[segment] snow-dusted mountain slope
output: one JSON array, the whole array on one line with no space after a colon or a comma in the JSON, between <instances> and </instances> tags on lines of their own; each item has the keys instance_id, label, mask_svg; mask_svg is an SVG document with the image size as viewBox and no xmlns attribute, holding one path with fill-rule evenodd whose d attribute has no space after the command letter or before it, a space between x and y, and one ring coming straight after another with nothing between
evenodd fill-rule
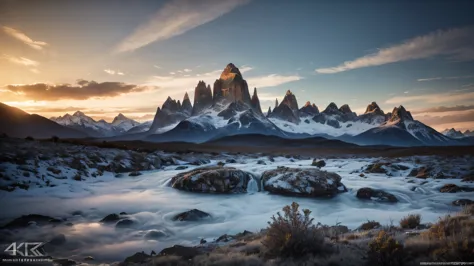
<instances>
[{"instance_id":1,"label":"snow-dusted mountain slope","mask_svg":"<svg viewBox=\"0 0 474 266\"><path fill-rule=\"evenodd\" d=\"M49 118L57 123L66 127L75 129L83 132L92 137L107 137L116 136L122 134L126 132L132 128L139 125L141 123L128 118L122 114L120 114L114 118L113 122L109 123L104 120L95 121L94 119L86 115L80 111L76 111L73 115L67 114L63 116Z\"/></svg>"}]
</instances>

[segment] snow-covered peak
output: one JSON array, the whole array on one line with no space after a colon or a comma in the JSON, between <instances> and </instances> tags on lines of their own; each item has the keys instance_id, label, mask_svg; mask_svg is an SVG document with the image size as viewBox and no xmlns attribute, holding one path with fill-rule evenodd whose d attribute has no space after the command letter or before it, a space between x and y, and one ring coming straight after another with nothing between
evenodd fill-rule
<instances>
[{"instance_id":1,"label":"snow-covered peak","mask_svg":"<svg viewBox=\"0 0 474 266\"><path fill-rule=\"evenodd\" d=\"M407 121L412 121L414 120L410 112L405 109L401 104L399 107L395 107L392 112L390 120L392 122L402 121L409 120Z\"/></svg>"},{"instance_id":2,"label":"snow-covered peak","mask_svg":"<svg viewBox=\"0 0 474 266\"><path fill-rule=\"evenodd\" d=\"M453 128L449 129L446 129L441 132L442 134L451 138L462 138L466 136L460 131L456 130Z\"/></svg>"}]
</instances>

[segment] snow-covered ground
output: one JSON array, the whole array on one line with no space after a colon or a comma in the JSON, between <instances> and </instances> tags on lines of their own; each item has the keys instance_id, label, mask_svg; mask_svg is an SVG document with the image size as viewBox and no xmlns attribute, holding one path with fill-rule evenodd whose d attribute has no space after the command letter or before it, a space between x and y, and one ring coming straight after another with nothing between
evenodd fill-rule
<instances>
[{"instance_id":1,"label":"snow-covered ground","mask_svg":"<svg viewBox=\"0 0 474 266\"><path fill-rule=\"evenodd\" d=\"M342 176L342 182L350 191L333 197L321 199L288 197L253 191L243 194L222 195L193 193L180 191L167 186L167 182L176 174L199 167L190 165L184 170L176 170L176 165L164 166L160 169L147 171L136 177L125 175L119 179L109 172L95 178L87 178L83 181L68 179L59 180L54 187L32 187L27 190L17 189L11 192L0 191L1 213L1 224L23 215L34 213L67 219L73 226L44 227L40 229L32 227L21 230L14 236L19 238L38 241L45 241L60 233L66 235L66 243L49 254L53 256L67 257L80 261L87 256L95 257L95 263L119 261L138 251L158 252L165 248L176 244L189 245L198 245L201 238L212 240L223 234L234 234L245 230L256 231L266 227L270 217L295 200L301 207L310 209L316 222L331 225L340 223L354 229L367 220L375 220L388 225L392 219L396 224L406 214L421 213L423 223L436 221L438 217L460 210L451 205L451 201L462 198L472 198L472 192L440 193L439 188L443 185L449 183L465 186L473 186L458 179L419 179L407 176L412 168L419 166L420 161L429 161L430 157L407 157L396 163L408 167L407 170L390 172L390 176L383 174L364 173L365 177L359 176L363 169L381 158L345 159L327 159L323 170L335 172ZM300 160L276 156L273 163L267 157L227 156L238 162L225 164L260 176L265 170L274 169L278 166L295 167L310 167L312 160ZM362 187L378 188L393 194L399 199L398 203L390 204L373 201L359 200L356 196L357 189ZM123 229L115 228L114 224L109 225L97 223L107 214L125 212L138 224L133 228ZM175 214L193 209L197 209L211 214L212 218L206 219L199 222L179 222L171 219ZM162 230L167 236L154 240L145 240L144 235L150 230ZM208 165L215 165L227 157L224 153L219 159L213 159ZM258 160L264 160L267 165L257 164Z\"/></svg>"}]
</instances>

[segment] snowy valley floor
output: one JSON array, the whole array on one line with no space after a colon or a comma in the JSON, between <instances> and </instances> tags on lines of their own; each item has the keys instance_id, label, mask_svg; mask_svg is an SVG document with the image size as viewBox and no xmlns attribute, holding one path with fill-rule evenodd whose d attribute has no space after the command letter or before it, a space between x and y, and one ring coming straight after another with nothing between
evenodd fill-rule
<instances>
[{"instance_id":1,"label":"snowy valley floor","mask_svg":"<svg viewBox=\"0 0 474 266\"><path fill-rule=\"evenodd\" d=\"M5 224L23 215L38 214L65 220L63 224L56 226L31 224L24 228L12 230L0 229L1 244L26 241L48 241L64 234L65 240L48 251L48 255L58 258L67 258L84 263L86 257L91 256L95 260L85 262L92 264L118 262L137 252L143 251L148 254L174 245L195 246L203 239L210 243L223 234L234 234L245 231L258 232L267 226L271 216L293 202L298 202L302 208L310 209L316 222L328 225L343 224L354 231L363 223L373 219L384 226L397 221L409 214L421 214L423 223L434 223L442 216L460 211L461 207L453 206L453 201L461 199L473 199L473 192L440 193L440 188L447 184L454 184L460 187L474 188L472 181L474 170L474 155L450 156L411 156L396 158L373 157L341 158L317 157L327 163L321 170L338 173L349 191L330 198L309 198L274 195L258 190L258 186L250 183L247 193L222 195L186 192L177 190L167 185L171 178L177 174L204 166L216 165L220 162L260 177L263 172L280 166L300 168L312 168L313 158L302 156L282 156L270 157L259 154L195 153L167 153L159 151L145 154L136 152L59 143L8 139L1 142L0 173L0 200L1 204L0 225ZM374 200L361 200L356 197L357 191L363 187L379 189L392 194L399 200L395 203L387 203ZM101 219L110 214L121 213L135 222L131 228L118 228L113 224L98 223ZM175 215L193 209L197 209L208 213L212 216L197 222L172 220ZM382 170L366 171L370 164L388 162L403 167L380 166ZM412 171L425 166L430 171L422 178L409 176ZM159 232L150 239L149 231Z\"/></svg>"}]
</instances>

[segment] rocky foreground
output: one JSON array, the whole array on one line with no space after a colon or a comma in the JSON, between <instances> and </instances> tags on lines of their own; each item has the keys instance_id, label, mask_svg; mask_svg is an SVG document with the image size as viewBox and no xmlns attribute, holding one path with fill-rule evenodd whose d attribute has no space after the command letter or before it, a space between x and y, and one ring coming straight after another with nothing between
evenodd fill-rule
<instances>
[{"instance_id":1,"label":"rocky foreground","mask_svg":"<svg viewBox=\"0 0 474 266\"><path fill-rule=\"evenodd\" d=\"M39 232L42 239L48 239L49 253L59 265L85 264L98 264L112 261L99 258L92 251L103 247L133 241L157 246L152 251L140 252L124 260L121 265L300 265L306 262L321 265L359 265L372 262L377 248L368 245L376 240L389 242L396 250L422 245L423 255L410 250L410 256L421 261L434 261L472 258L472 231L465 226L472 226L472 210L466 210L456 218L447 218L438 222L430 217L442 217L449 209L458 212L473 204L474 156L414 156L398 158L379 158L329 159L298 156L276 156L260 154L204 153L187 152L173 153L156 150L140 151L69 144L54 139L47 141L4 139L0 142L0 194L4 200L18 201L45 192L48 197L71 198L68 204L54 203L63 207L84 197L93 196L94 210L105 200L96 193L104 193L108 183L111 189L123 183L124 189L110 195L117 200L113 211L99 217L95 211L84 208L73 211L68 207L69 214L24 213L16 217L1 215L0 234L2 241L16 241L19 236ZM317 203L312 211L324 212L322 207L330 204L329 208L343 208L336 219L315 215L316 232L322 235L315 250L306 244L295 249L309 250L302 257L291 252L286 256L275 255L275 250L267 245L272 228L253 227L246 231L231 220L245 221L245 211L236 216L227 217L227 212L234 212L238 209L253 209L241 195L256 195L261 200L260 194L272 195L271 201L249 201L254 205L263 205L278 201L287 202L293 200L307 204ZM150 200L142 192L137 200L138 209L119 198L120 194L131 189L129 185L152 192L159 189L171 195L160 203ZM161 224L154 224L151 219L157 214L154 204L160 210L168 203L178 202L182 196L194 201L210 201L194 209L190 204L177 208L160 218ZM405 214L407 219L390 225L371 217L383 209L415 210ZM199 241L182 244L180 232L214 227L218 228L226 228L227 234L203 232ZM75 232L79 231L97 238L99 230L110 233L98 247L70 256L94 242ZM367 212L365 216L370 221L358 220L359 225L354 227L352 217L357 216L357 212ZM447 225L457 227L454 241L448 227L440 236L441 228ZM467 257L462 257L453 245L457 243L469 252ZM335 222L330 225L316 224L323 219ZM219 209L213 209L209 203L220 201ZM234 196L236 206L226 208ZM423 211L423 216L416 218L417 210ZM270 215L254 221L270 220ZM151 177L161 178L158 185ZM160 243L169 243L170 248L163 247ZM403 265L376 263L370 265ZM214 199L201 197L210 194ZM234 224L235 228L226 225Z\"/></svg>"}]
</instances>

